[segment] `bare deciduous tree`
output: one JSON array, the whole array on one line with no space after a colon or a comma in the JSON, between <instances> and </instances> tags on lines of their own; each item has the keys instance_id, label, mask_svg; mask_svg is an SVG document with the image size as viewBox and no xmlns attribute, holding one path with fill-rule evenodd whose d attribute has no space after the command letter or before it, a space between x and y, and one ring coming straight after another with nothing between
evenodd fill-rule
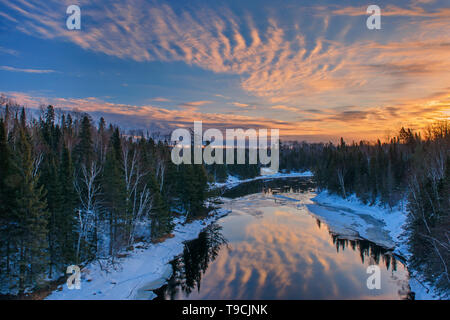
<instances>
[{"instance_id":1,"label":"bare deciduous tree","mask_svg":"<svg viewBox=\"0 0 450 320\"><path fill-rule=\"evenodd\" d=\"M81 207L78 211L79 233L77 244L76 256L78 261L80 253L81 240L86 240L90 232L96 232L96 225L98 220L99 204L98 197L100 193L100 185L98 179L101 172L101 166L96 161L92 161L88 169L85 164L81 165L81 171L79 179L74 179L74 186L80 201Z\"/></svg>"}]
</instances>

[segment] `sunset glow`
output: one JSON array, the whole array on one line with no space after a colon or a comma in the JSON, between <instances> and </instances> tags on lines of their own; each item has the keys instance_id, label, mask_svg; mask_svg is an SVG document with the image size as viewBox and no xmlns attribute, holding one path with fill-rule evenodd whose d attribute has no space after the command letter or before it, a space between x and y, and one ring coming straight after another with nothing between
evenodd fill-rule
<instances>
[{"instance_id":1,"label":"sunset glow","mask_svg":"<svg viewBox=\"0 0 450 320\"><path fill-rule=\"evenodd\" d=\"M175 127L190 127L194 121L203 121L205 127L279 128L282 139L317 141L329 141L342 137L352 140L384 138L395 133L402 126L421 129L436 119L448 119L450 114L450 9L446 0L381 1L381 30L368 30L366 24L368 3L360 1L285 1L281 4L270 1L209 1L169 2L130 0L112 4L108 1L78 1L82 17L81 30L67 30L65 22L67 17L66 10L71 1L0 1L0 92L26 106L36 108L41 104L50 104L66 110L77 109L118 124L127 129L140 129L167 132Z\"/></svg>"}]
</instances>

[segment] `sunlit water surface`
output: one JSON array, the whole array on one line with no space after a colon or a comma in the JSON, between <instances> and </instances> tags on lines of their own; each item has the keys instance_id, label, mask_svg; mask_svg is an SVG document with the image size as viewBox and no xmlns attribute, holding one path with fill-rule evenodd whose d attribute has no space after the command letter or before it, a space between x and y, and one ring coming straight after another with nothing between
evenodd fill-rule
<instances>
[{"instance_id":1,"label":"sunlit water surface","mask_svg":"<svg viewBox=\"0 0 450 320\"><path fill-rule=\"evenodd\" d=\"M260 192L247 195L248 191L255 192L254 182L246 188L240 185L241 191L231 190L224 195L235 198L224 201L223 207L233 210L230 214L209 227L200 234L199 238L186 243L183 254L172 261L173 273L167 284L155 291L159 299L406 299L409 293L408 272L404 265L388 251L368 241L360 239L346 239L331 233L326 225L312 215L304 204L310 204L314 193L309 182L303 181L285 181L280 187L280 182L257 182ZM370 275L366 272L369 265L379 265L381 272L381 288L369 290L367 286L367 280Z\"/></svg>"}]
</instances>

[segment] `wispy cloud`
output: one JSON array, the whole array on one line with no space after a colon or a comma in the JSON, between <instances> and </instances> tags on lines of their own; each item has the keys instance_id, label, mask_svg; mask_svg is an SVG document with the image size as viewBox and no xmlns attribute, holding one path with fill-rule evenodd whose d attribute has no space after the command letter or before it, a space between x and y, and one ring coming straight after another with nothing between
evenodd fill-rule
<instances>
[{"instance_id":1,"label":"wispy cloud","mask_svg":"<svg viewBox=\"0 0 450 320\"><path fill-rule=\"evenodd\" d=\"M206 100L201 100L203 101L198 101L184 102L179 104L180 107L188 108L197 107L212 103L212 101Z\"/></svg>"},{"instance_id":2,"label":"wispy cloud","mask_svg":"<svg viewBox=\"0 0 450 320\"><path fill-rule=\"evenodd\" d=\"M221 94L215 94L215 96L223 99L230 99L232 98Z\"/></svg>"},{"instance_id":3,"label":"wispy cloud","mask_svg":"<svg viewBox=\"0 0 450 320\"><path fill-rule=\"evenodd\" d=\"M200 100L202 101L197 101L183 102L178 104L179 107L186 110L193 111L197 111L198 109L198 107L212 103L212 101L206 100Z\"/></svg>"},{"instance_id":4,"label":"wispy cloud","mask_svg":"<svg viewBox=\"0 0 450 320\"><path fill-rule=\"evenodd\" d=\"M235 107L244 108L249 107L249 104L242 103L236 102L231 102L230 104L234 105Z\"/></svg>"},{"instance_id":5,"label":"wispy cloud","mask_svg":"<svg viewBox=\"0 0 450 320\"><path fill-rule=\"evenodd\" d=\"M416 5L408 8L405 8L393 5L384 5L382 11L382 16L414 17L437 18L450 18L450 8L441 8L437 10L432 11L428 11L421 7ZM359 16L363 16L367 15L366 11L367 5L363 6L344 7L332 11L332 13L338 15Z\"/></svg>"},{"instance_id":6,"label":"wispy cloud","mask_svg":"<svg viewBox=\"0 0 450 320\"><path fill-rule=\"evenodd\" d=\"M0 17L1 17L12 22L13 22L17 23L18 21L14 18L10 16L3 12L0 12Z\"/></svg>"},{"instance_id":7,"label":"wispy cloud","mask_svg":"<svg viewBox=\"0 0 450 320\"><path fill-rule=\"evenodd\" d=\"M45 38L69 40L85 49L125 59L140 61L180 61L218 73L237 74L241 76L241 87L250 94L278 104L297 104L300 98L303 104L313 107L365 102L371 106L389 101L401 95L419 97L424 88L443 89L443 83L449 82L450 52L445 44L450 42L450 36L441 30L450 30L450 8L427 10L418 2L403 7L390 5L383 8L383 16L414 16L415 20L406 27L400 22L390 24L390 33L381 42L375 33L349 42L340 39L356 26L352 19L340 27L346 32L327 37L327 32L333 22L329 17L367 15L364 7L335 6L331 13L319 6L309 8L321 28L314 33L304 31L298 26L295 34L283 23L270 15L259 19L258 25L250 14L245 17L239 17L225 7L218 10L185 6L187 9L175 10L167 4L161 5L140 0L129 0L112 4L99 1L82 1L84 21L96 21L85 26L82 32L69 32L60 22L62 14L50 9L54 1L42 2L30 1L27 6L18 6L7 1L7 5L21 20L18 30ZM365 24L357 26L358 30L365 28Z\"/></svg>"},{"instance_id":8,"label":"wispy cloud","mask_svg":"<svg viewBox=\"0 0 450 320\"><path fill-rule=\"evenodd\" d=\"M57 72L54 70L34 69L24 68L19 68L8 66L0 66L0 70L15 72L29 73L38 74L45 74Z\"/></svg>"},{"instance_id":9,"label":"wispy cloud","mask_svg":"<svg viewBox=\"0 0 450 320\"><path fill-rule=\"evenodd\" d=\"M165 98L161 97L158 97L150 99L153 101L160 102L169 102L172 100Z\"/></svg>"},{"instance_id":10,"label":"wispy cloud","mask_svg":"<svg viewBox=\"0 0 450 320\"><path fill-rule=\"evenodd\" d=\"M299 112L299 109L294 107L290 107L285 105L275 105L271 107L271 109L280 110L282 110L292 112Z\"/></svg>"},{"instance_id":11,"label":"wispy cloud","mask_svg":"<svg viewBox=\"0 0 450 320\"><path fill-rule=\"evenodd\" d=\"M11 49L3 47L0 46L0 53L3 53L15 56L18 56L19 54L20 53L16 50Z\"/></svg>"}]
</instances>

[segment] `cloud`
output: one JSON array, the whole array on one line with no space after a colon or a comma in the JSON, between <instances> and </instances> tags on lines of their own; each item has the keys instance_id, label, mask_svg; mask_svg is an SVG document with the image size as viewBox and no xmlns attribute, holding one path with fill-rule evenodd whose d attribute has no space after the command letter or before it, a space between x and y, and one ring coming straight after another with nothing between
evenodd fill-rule
<instances>
[{"instance_id":1,"label":"cloud","mask_svg":"<svg viewBox=\"0 0 450 320\"><path fill-rule=\"evenodd\" d=\"M298 112L299 110L298 108L286 106L284 105L274 105L276 106L272 106L271 109L280 110L282 110L292 112Z\"/></svg>"},{"instance_id":2,"label":"cloud","mask_svg":"<svg viewBox=\"0 0 450 320\"><path fill-rule=\"evenodd\" d=\"M230 97L220 94L215 94L215 96L223 99L232 99Z\"/></svg>"},{"instance_id":3,"label":"cloud","mask_svg":"<svg viewBox=\"0 0 450 320\"><path fill-rule=\"evenodd\" d=\"M344 111L333 117L331 118L337 120L346 122L350 121L351 122L355 121L362 120L366 119L369 113L366 111Z\"/></svg>"},{"instance_id":4,"label":"cloud","mask_svg":"<svg viewBox=\"0 0 450 320\"><path fill-rule=\"evenodd\" d=\"M370 64L366 65L369 71L371 69L379 73L383 74L387 74L393 76L415 76L435 73L440 71L443 63L433 62L435 63L419 63L407 64L400 62L398 63Z\"/></svg>"},{"instance_id":5,"label":"cloud","mask_svg":"<svg viewBox=\"0 0 450 320\"><path fill-rule=\"evenodd\" d=\"M3 47L0 47L0 53L3 53L11 55L18 56L19 54L19 52L15 50Z\"/></svg>"},{"instance_id":6,"label":"cloud","mask_svg":"<svg viewBox=\"0 0 450 320\"><path fill-rule=\"evenodd\" d=\"M57 1L40 2L32 1L20 7L7 1L8 8L22 21L16 27L23 32L44 38L70 41L87 50L98 52L124 59L132 59L138 61L179 61L218 73L236 74L240 76L240 86L249 94L277 104L297 104L301 100L303 105L314 107L366 102L368 106L390 101L397 96L420 98L420 94L430 87L437 90L450 80L447 72L450 68L449 34L441 31L450 29L450 8L427 10L418 2L403 7L388 5L383 8L382 14L388 16L414 16L414 20L405 24L403 20L393 21L389 26L389 34L385 34L381 40L374 34L348 37L348 33L355 33L355 21L350 17L367 15L365 8L334 5L330 15L329 8L314 6L307 8L314 25L319 23L322 28L311 30L294 23L296 32L292 32L292 23L277 18L276 13L255 18L250 14L240 18L227 8L213 9L209 6L197 7L193 4L176 10L166 4L151 3L141 0L128 0L112 4L99 1L80 1L83 8L83 23L81 32L70 32L59 22L64 16L64 12L52 10ZM335 28L334 21L341 16L351 16L340 23L341 32L331 34L326 31Z\"/></svg>"},{"instance_id":7,"label":"cloud","mask_svg":"<svg viewBox=\"0 0 450 320\"><path fill-rule=\"evenodd\" d=\"M202 106L207 104L211 104L212 102L213 101L203 100L201 101L195 101L180 103L179 106L186 109L193 110L197 110L199 106Z\"/></svg>"},{"instance_id":8,"label":"cloud","mask_svg":"<svg viewBox=\"0 0 450 320\"><path fill-rule=\"evenodd\" d=\"M233 103L229 103L237 107L241 108L245 108L249 106L249 104L247 104L236 102L231 102Z\"/></svg>"},{"instance_id":9,"label":"cloud","mask_svg":"<svg viewBox=\"0 0 450 320\"><path fill-rule=\"evenodd\" d=\"M325 112L323 110L315 109L304 109L306 110L302 110L302 112L307 113L317 114L321 114Z\"/></svg>"},{"instance_id":10,"label":"cloud","mask_svg":"<svg viewBox=\"0 0 450 320\"><path fill-rule=\"evenodd\" d=\"M418 6L417 5L409 8L404 8L393 5L386 5L381 9L381 13L382 17L385 16L417 17L434 18L446 18L450 17L450 8L441 8L437 10L433 11L428 11ZM345 7L337 9L331 12L336 15L359 16L368 16L366 11L367 5L365 6L355 7Z\"/></svg>"},{"instance_id":11,"label":"cloud","mask_svg":"<svg viewBox=\"0 0 450 320\"><path fill-rule=\"evenodd\" d=\"M0 12L0 16L12 22L13 22L17 23L18 21L14 18L10 16L3 12Z\"/></svg>"},{"instance_id":12,"label":"cloud","mask_svg":"<svg viewBox=\"0 0 450 320\"><path fill-rule=\"evenodd\" d=\"M147 106L108 105L105 101L94 105L104 111L118 114L122 117L136 117L145 111L160 120L169 114L172 119L186 125L183 121L193 115L224 123L264 125L269 127L280 126L290 135L311 134L319 135L374 136L407 123L419 129L433 119L448 116L449 105L450 61L450 34L442 31L450 29L450 12L448 8L425 9L424 1L418 1L402 6L388 5L382 8L382 15L390 18L382 19L383 31L367 31L361 16L367 15L365 8L334 5L332 11L325 7L313 6L308 8L307 23L301 24L279 16L276 9L258 17L249 14L238 16L227 8L212 9L205 4L201 9L192 4L174 9L170 5L138 0L130 0L112 4L99 1L80 1L83 17L81 32L71 32L64 28L65 11L53 10L61 5L55 1L29 1L21 6L7 1L9 20L21 21L15 28L25 33L47 39L54 39L72 42L84 49L124 59L130 59L140 62L158 61L167 62L177 61L215 73L237 75L240 88L249 95L269 106L253 122L251 117L236 119L233 114L198 113L198 107L213 101L196 101L180 103L181 110L174 111ZM297 112L298 118L293 118L278 110ZM285 117L286 121L268 121L274 116ZM217 97L233 100L223 95L218 92ZM83 99L80 104L88 108Z\"/></svg>"},{"instance_id":13,"label":"cloud","mask_svg":"<svg viewBox=\"0 0 450 320\"><path fill-rule=\"evenodd\" d=\"M53 70L35 69L27 69L19 68L8 66L0 66L0 70L15 72L29 73L38 74L43 74L54 73L57 71Z\"/></svg>"},{"instance_id":14,"label":"cloud","mask_svg":"<svg viewBox=\"0 0 450 320\"><path fill-rule=\"evenodd\" d=\"M165 98L161 97L158 97L150 99L153 101L162 102L169 102L172 100Z\"/></svg>"}]
</instances>

